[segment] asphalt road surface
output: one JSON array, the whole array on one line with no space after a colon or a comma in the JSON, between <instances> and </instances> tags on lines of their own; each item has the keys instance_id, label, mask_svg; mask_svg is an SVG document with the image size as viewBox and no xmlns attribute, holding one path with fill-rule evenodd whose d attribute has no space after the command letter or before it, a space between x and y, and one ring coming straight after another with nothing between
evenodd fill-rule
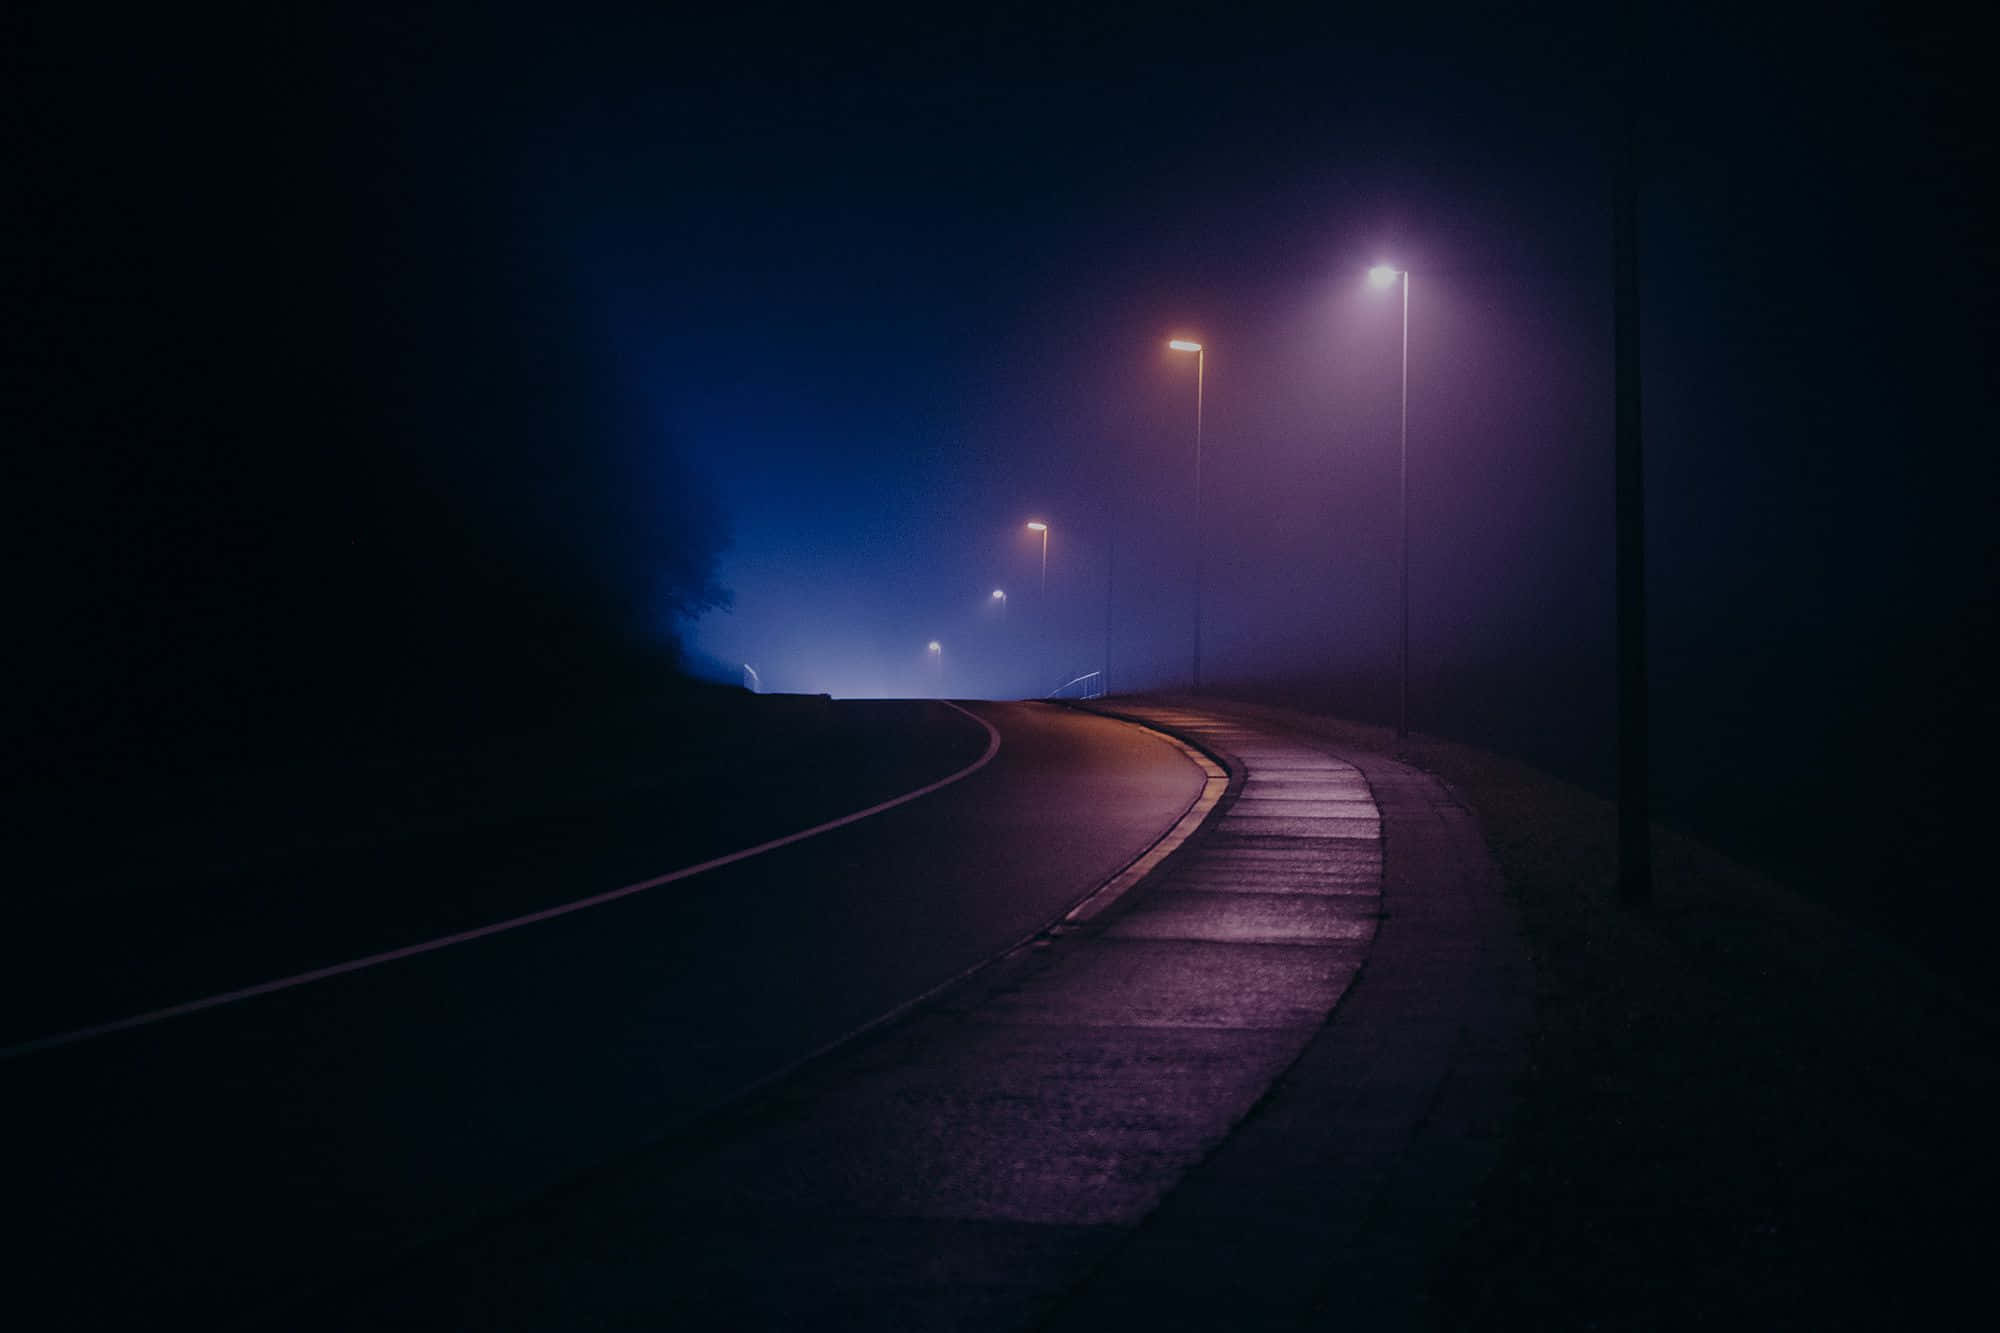
<instances>
[{"instance_id":1,"label":"asphalt road surface","mask_svg":"<svg viewBox=\"0 0 2000 1333\"><path fill-rule=\"evenodd\" d=\"M261 1322L300 1299L543 1190L671 1129L1032 934L1141 852L1195 800L1203 775L1174 747L1120 722L1037 704L975 704L1002 739L993 761L959 782L855 823L659 888L451 947L0 1062L9 1131L4 1189L18 1238L6 1251L10 1305L49 1312L55 1325ZM912 704L908 724L940 729L940 751L962 755L973 718Z\"/></svg>"}]
</instances>

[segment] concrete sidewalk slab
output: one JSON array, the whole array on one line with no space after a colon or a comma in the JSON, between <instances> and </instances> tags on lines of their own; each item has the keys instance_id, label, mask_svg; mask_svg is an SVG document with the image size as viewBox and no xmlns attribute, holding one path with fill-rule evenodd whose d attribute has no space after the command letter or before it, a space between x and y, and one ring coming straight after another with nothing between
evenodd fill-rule
<instances>
[{"instance_id":1,"label":"concrete sidewalk slab","mask_svg":"<svg viewBox=\"0 0 2000 1333\"><path fill-rule=\"evenodd\" d=\"M1106 927L1110 938L1182 939L1263 944L1365 940L1374 934L1378 914L1375 897L1204 891L1175 886L1152 891L1126 915Z\"/></svg>"}]
</instances>

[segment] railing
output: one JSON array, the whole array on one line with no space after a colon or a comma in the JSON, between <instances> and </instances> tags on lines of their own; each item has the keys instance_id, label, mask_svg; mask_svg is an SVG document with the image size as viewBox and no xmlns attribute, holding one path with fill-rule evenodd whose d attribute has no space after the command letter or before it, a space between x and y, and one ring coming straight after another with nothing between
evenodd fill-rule
<instances>
[{"instance_id":1,"label":"railing","mask_svg":"<svg viewBox=\"0 0 2000 1333\"><path fill-rule=\"evenodd\" d=\"M1093 671L1077 677L1056 688L1045 697L1049 699L1063 698L1094 699L1103 697L1105 693L1103 676L1102 672ZM1081 687L1075 694L1064 694L1072 687Z\"/></svg>"}]
</instances>

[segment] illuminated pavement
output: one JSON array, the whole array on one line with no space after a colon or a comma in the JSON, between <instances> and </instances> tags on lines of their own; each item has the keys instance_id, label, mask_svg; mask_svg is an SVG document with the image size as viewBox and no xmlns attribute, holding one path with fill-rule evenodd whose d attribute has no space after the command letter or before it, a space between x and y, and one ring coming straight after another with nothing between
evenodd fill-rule
<instances>
[{"instance_id":1,"label":"illuminated pavement","mask_svg":"<svg viewBox=\"0 0 2000 1333\"><path fill-rule=\"evenodd\" d=\"M975 704L1004 740L990 763L954 784L865 820L672 885L425 954L0 1063L10 1138L0 1185L27 1237L10 1244L3 1270L18 1306L62 1312L65 1327L296 1325L301 1294L316 1306L407 1251L514 1209L555 1184L683 1126L709 1107L1038 932L1154 842L1203 790L1203 772L1165 740L1125 724L1040 704ZM648 852L686 811L640 805L628 819L589 822L565 883L580 894L614 887L591 870L613 859L665 872ZM500 839L466 838L452 866L430 857L419 876L389 853L358 869L420 896L447 872L474 884L515 869L528 853ZM933 704L867 705L934 748L938 762L912 786L956 770L988 740L977 721ZM272 874L267 910L285 912L289 880ZM143 961L163 973L175 941L163 935Z\"/></svg>"},{"instance_id":2,"label":"illuminated pavement","mask_svg":"<svg viewBox=\"0 0 2000 1333\"><path fill-rule=\"evenodd\" d=\"M1348 755L1248 711L1158 702L1117 707L1194 739L1229 764L1229 790L1204 828L1145 882L981 971L899 1024L844 1049L705 1123L455 1241L426 1248L393 1277L322 1311L334 1327L1015 1328L1393 1326L1412 1317L1432 1257L1492 1154L1526 1045L1527 963L1474 821L1435 780L1379 756Z\"/></svg>"}]
</instances>

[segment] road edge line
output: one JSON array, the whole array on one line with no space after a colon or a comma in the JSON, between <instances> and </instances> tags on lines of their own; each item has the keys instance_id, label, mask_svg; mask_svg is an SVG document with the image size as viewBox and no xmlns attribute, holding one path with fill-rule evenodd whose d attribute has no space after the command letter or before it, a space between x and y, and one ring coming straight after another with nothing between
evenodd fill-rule
<instances>
[{"instance_id":1,"label":"road edge line","mask_svg":"<svg viewBox=\"0 0 2000 1333\"><path fill-rule=\"evenodd\" d=\"M327 966L110 1021L37 1038L0 1049L0 1062L134 1029L422 955L602 905L760 855L857 822L950 786L987 766L1002 747L1000 733L990 722L951 700L934 700L977 722L989 735L987 750L970 765L942 779L839 818L659 876L497 922Z\"/></svg>"}]
</instances>

